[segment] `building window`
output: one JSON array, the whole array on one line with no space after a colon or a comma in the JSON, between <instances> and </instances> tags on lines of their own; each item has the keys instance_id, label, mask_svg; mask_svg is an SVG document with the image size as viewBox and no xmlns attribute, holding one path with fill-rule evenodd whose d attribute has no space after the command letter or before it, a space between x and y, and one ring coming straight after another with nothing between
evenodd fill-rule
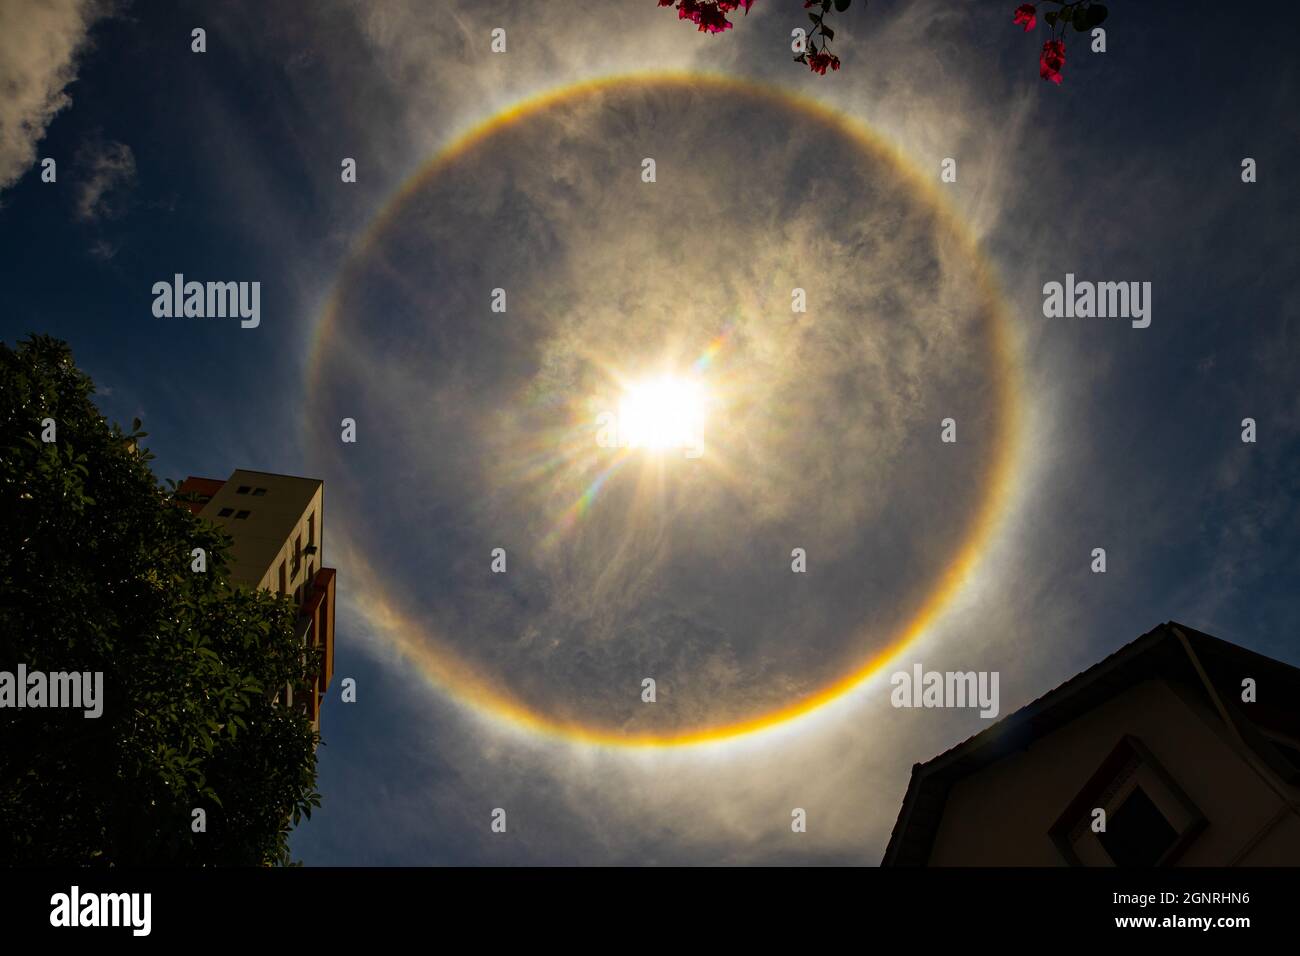
<instances>
[{"instance_id":1,"label":"building window","mask_svg":"<svg viewBox=\"0 0 1300 956\"><path fill-rule=\"evenodd\" d=\"M247 519L250 515L250 511L246 510L240 510L235 515L235 519L240 520Z\"/></svg>"},{"instance_id":2,"label":"building window","mask_svg":"<svg viewBox=\"0 0 1300 956\"><path fill-rule=\"evenodd\" d=\"M278 575L279 581L279 592L282 596L287 594L287 559L280 562Z\"/></svg>"},{"instance_id":3,"label":"building window","mask_svg":"<svg viewBox=\"0 0 1300 956\"><path fill-rule=\"evenodd\" d=\"M219 510L218 515L220 517L230 517L233 513L233 509L228 507Z\"/></svg>"},{"instance_id":4,"label":"building window","mask_svg":"<svg viewBox=\"0 0 1300 956\"><path fill-rule=\"evenodd\" d=\"M1157 864L1178 839L1178 834L1141 786L1136 786L1129 795L1108 818L1106 831L1097 835L1098 839L1115 864L1122 867L1151 867Z\"/></svg>"},{"instance_id":5,"label":"building window","mask_svg":"<svg viewBox=\"0 0 1300 956\"><path fill-rule=\"evenodd\" d=\"M1126 734L1088 780L1048 832L1049 836L1067 863L1077 866L1164 867L1175 862L1207 824L1207 820L1179 784L1137 737ZM1104 813L1105 829L1098 833L1094 828L1102 818Z\"/></svg>"},{"instance_id":6,"label":"building window","mask_svg":"<svg viewBox=\"0 0 1300 956\"><path fill-rule=\"evenodd\" d=\"M295 536L293 563L292 574L296 578L300 570L301 565L302 545L302 539L301 535Z\"/></svg>"},{"instance_id":7,"label":"building window","mask_svg":"<svg viewBox=\"0 0 1300 956\"><path fill-rule=\"evenodd\" d=\"M315 545L315 517L312 513L308 518L308 545L313 546Z\"/></svg>"},{"instance_id":8,"label":"building window","mask_svg":"<svg viewBox=\"0 0 1300 956\"><path fill-rule=\"evenodd\" d=\"M253 489L252 494L257 497L265 496L267 492L267 488L259 488L261 487Z\"/></svg>"},{"instance_id":9,"label":"building window","mask_svg":"<svg viewBox=\"0 0 1300 956\"><path fill-rule=\"evenodd\" d=\"M236 493L240 495L245 495L250 493L251 487L249 486L241 486L237 489Z\"/></svg>"}]
</instances>

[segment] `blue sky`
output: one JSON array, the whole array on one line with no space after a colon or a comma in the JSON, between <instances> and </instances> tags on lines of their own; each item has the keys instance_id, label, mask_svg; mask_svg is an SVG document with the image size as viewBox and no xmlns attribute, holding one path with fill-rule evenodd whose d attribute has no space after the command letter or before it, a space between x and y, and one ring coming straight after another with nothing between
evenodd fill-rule
<instances>
[{"instance_id":1,"label":"blue sky","mask_svg":"<svg viewBox=\"0 0 1300 956\"><path fill-rule=\"evenodd\" d=\"M873 3L840 16L835 47L844 68L822 79L788 61L787 35L804 17L793 1L760 0L727 36L705 38L647 0L589 3L121 3L106 8L65 0L33 7L28 30L0 29L0 63L25 93L0 109L0 254L6 262L0 340L42 331L68 340L111 419L143 418L159 477L224 476L238 466L326 479L326 561L340 568L336 675L358 679L357 704L327 703L319 782L325 805L294 837L294 852L309 864L749 862L878 862L911 768L984 726L971 711L895 711L881 682L799 724L723 746L648 754L557 740L505 725L424 676L385 634L359 565L379 571L394 601L424 614L487 615L468 595L444 543L481 499L443 481L454 460L424 434L457 434L407 403L443 371L429 342L456 329L456 276L437 272L454 247L430 226L428 270L413 254L408 276L427 297L418 312L400 296L371 335L354 314L331 354L356 392L308 393L307 356L328 303L373 219L408 178L466 129L531 96L580 81L650 69L706 70L804 95L871 129L928 181L992 264L1014 340L1023 436L1006 511L966 586L899 665L999 671L1006 714L1164 620L1174 619L1295 664L1300 605L1300 400L1294 367L1300 352L1300 206L1296 60L1279 56L1271 25L1229 9L1111 3L1107 53L1094 55L1072 34L1062 87L1042 83L1035 68L1043 31L1027 37L1010 24L1012 4ZM262 325L243 331L236 320L154 318L151 286L174 275L262 282ZM1152 323L1044 317L1041 286L1070 272L1085 280L1152 282ZM758 202L781 121L755 108L751 135L738 125L728 186ZM517 148L484 154L462 175L467 202L502 168L524 169ZM489 255L507 241L472 229L486 199L467 207L462 252ZM356 449L331 443L338 411L366 409ZM526 258L541 227L520 217L509 247ZM810 833L789 833L789 807L810 807ZM407 353L386 375L347 365ZM544 222L563 240L575 219L571 209ZM492 808L509 808L509 833L489 833ZM358 183L339 182L340 157L358 159ZM41 183L37 161L57 158L58 183ZM957 158L958 182L937 184L943 158ZM508 53L488 51L494 26L508 29ZM1089 553L1107 548L1108 573L1091 574ZM208 52L190 52L190 29L206 28ZM1240 442L1242 418L1258 421L1258 442ZM1241 182L1242 158L1257 160L1258 182ZM684 118L665 112L664 150ZM855 420L841 409L822 415L830 429ZM510 338L522 357L538 355L532 339ZM895 491L894 512L925 502ZM569 157L576 183L587 173L581 153ZM478 417L487 399L456 393ZM502 619L526 631L528 607ZM345 549L330 529L359 528ZM729 217L717 233L749 236ZM835 176L810 161L809 179Z\"/></svg>"}]
</instances>

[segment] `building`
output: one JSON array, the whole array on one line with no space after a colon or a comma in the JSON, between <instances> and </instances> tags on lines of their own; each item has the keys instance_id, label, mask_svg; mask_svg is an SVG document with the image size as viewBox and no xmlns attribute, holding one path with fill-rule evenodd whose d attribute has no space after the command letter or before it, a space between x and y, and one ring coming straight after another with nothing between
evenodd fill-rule
<instances>
[{"instance_id":1,"label":"building","mask_svg":"<svg viewBox=\"0 0 1300 956\"><path fill-rule=\"evenodd\" d=\"M317 731L320 726L320 707L333 673L334 647L335 569L323 567L323 484L320 480L239 469L224 481L190 476L176 490L194 498L184 503L191 511L221 527L234 539L229 554L232 583L271 591L289 598L298 609L298 630L304 646L321 654L321 666L308 699L295 699L293 689L286 687L280 696L284 704L302 706Z\"/></svg>"},{"instance_id":2,"label":"building","mask_svg":"<svg viewBox=\"0 0 1300 956\"><path fill-rule=\"evenodd\" d=\"M881 865L1183 866L1300 865L1300 670L1173 622L1155 629L1043 696L929 762L916 765ZM1099 810L1104 811L1105 832L1094 832Z\"/></svg>"}]
</instances>

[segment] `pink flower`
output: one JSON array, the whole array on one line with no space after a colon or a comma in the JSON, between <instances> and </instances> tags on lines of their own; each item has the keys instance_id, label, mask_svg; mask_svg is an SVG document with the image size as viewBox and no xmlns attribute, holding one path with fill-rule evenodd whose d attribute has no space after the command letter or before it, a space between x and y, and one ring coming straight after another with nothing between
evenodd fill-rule
<instances>
[{"instance_id":1,"label":"pink flower","mask_svg":"<svg viewBox=\"0 0 1300 956\"><path fill-rule=\"evenodd\" d=\"M1026 3L1018 6L1014 12L1013 24L1023 24L1024 32L1030 32L1036 25L1036 9L1034 5Z\"/></svg>"},{"instance_id":2,"label":"pink flower","mask_svg":"<svg viewBox=\"0 0 1300 956\"><path fill-rule=\"evenodd\" d=\"M1049 80L1059 86L1062 82L1063 78L1060 71L1065 63L1065 46L1062 40L1050 40L1044 44L1040 57L1040 76L1045 80Z\"/></svg>"}]
</instances>

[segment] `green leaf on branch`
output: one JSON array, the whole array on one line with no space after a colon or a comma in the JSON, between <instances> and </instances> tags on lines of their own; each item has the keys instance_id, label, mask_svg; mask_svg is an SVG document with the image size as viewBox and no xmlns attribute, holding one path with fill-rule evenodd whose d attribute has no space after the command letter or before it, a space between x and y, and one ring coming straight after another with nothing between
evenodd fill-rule
<instances>
[{"instance_id":1,"label":"green leaf on branch","mask_svg":"<svg viewBox=\"0 0 1300 956\"><path fill-rule=\"evenodd\" d=\"M0 709L0 854L6 865L272 865L289 861L288 840L293 809L304 810L315 796L315 735L304 713L275 703L263 689L304 685L307 669L294 627L294 613L271 594L233 587L228 576L230 538L177 503L176 484L161 485L147 463L153 456L124 442L144 436L137 418L129 435L105 420L91 399L94 382L74 365L67 344L38 334L11 346L0 341L0 659L38 661L49 671L102 672L109 699L90 737L79 738L39 711ZM57 410L59 446L33 439L33 410ZM205 804L221 811L204 835L191 835L191 810ZM177 573L196 545L208 552L209 574ZM41 593L39 604L20 598Z\"/></svg>"}]
</instances>

